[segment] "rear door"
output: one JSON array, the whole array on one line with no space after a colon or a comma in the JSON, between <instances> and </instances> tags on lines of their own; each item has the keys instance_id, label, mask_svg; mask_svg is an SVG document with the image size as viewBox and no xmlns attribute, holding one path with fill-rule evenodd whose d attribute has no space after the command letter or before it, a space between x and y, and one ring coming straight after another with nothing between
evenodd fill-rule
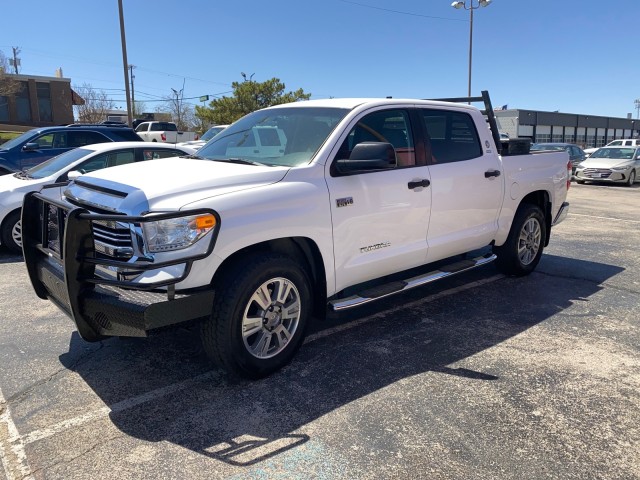
<instances>
[{"instance_id":1,"label":"rear door","mask_svg":"<svg viewBox=\"0 0 640 480\"><path fill-rule=\"evenodd\" d=\"M497 228L498 213L502 205L504 193L502 167L498 154L493 149L487 124L477 125L472 115L464 109L438 109L422 107L417 110L422 121L431 181L431 215L427 239L429 247L428 262L434 261L488 245L494 238Z\"/></svg>"}]
</instances>

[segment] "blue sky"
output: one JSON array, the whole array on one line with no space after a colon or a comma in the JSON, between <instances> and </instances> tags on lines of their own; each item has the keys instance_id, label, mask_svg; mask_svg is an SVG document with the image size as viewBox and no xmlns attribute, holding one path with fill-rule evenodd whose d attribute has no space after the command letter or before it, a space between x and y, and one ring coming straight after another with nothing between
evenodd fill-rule
<instances>
[{"instance_id":1,"label":"blue sky","mask_svg":"<svg viewBox=\"0 0 640 480\"><path fill-rule=\"evenodd\" d=\"M153 112L160 98L184 87L184 98L229 93L232 81L242 81L241 71L259 82L278 76L290 90L302 88L314 98L341 97L385 97L431 98L466 95L468 78L469 12L452 9L450 0L252 0L225 2L206 0L123 0L128 59L135 66L135 98ZM495 106L624 117L629 113L636 117L635 99L640 97L640 67L637 37L640 0L495 0L487 7L474 11L472 94L488 89ZM4 2L0 49L9 57L13 45L21 48L22 74L52 76L59 66L75 86L87 83L104 90L126 110L117 0L26 0Z\"/></svg>"}]
</instances>

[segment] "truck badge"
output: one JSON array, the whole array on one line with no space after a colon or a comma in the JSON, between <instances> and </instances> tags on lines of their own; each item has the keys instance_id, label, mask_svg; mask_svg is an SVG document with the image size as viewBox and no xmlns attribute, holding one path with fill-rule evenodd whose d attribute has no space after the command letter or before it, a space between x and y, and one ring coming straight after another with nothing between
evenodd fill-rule
<instances>
[{"instance_id":1,"label":"truck badge","mask_svg":"<svg viewBox=\"0 0 640 480\"><path fill-rule=\"evenodd\" d=\"M388 241L386 241L380 243L364 247L361 247L360 250L361 253L365 253L380 249L383 248L388 247L392 244Z\"/></svg>"},{"instance_id":2,"label":"truck badge","mask_svg":"<svg viewBox=\"0 0 640 480\"><path fill-rule=\"evenodd\" d=\"M351 197L347 197L343 198L340 198L336 199L336 202L337 208L344 207L348 206L353 204L353 198Z\"/></svg>"}]
</instances>

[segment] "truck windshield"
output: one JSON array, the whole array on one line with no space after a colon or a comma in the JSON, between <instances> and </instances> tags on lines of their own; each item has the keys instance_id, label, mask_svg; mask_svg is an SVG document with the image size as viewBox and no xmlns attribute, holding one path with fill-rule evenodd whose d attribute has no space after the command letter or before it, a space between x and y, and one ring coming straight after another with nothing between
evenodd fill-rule
<instances>
[{"instance_id":1,"label":"truck windshield","mask_svg":"<svg viewBox=\"0 0 640 480\"><path fill-rule=\"evenodd\" d=\"M348 114L348 109L313 107L284 107L257 111L246 116L227 128L196 153L200 157L213 160L244 159L274 166L297 166L308 164L314 155L338 123Z\"/></svg>"}]
</instances>

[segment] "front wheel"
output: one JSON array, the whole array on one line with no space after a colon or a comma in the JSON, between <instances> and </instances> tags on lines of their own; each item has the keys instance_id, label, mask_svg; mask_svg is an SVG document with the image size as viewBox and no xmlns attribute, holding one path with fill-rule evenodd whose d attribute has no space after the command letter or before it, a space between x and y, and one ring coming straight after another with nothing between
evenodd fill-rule
<instances>
[{"instance_id":1,"label":"front wheel","mask_svg":"<svg viewBox=\"0 0 640 480\"><path fill-rule=\"evenodd\" d=\"M629 175L629 177L626 185L630 187L634 185L636 177L636 173L635 170L632 170Z\"/></svg>"},{"instance_id":2,"label":"front wheel","mask_svg":"<svg viewBox=\"0 0 640 480\"><path fill-rule=\"evenodd\" d=\"M540 260L543 251L546 234L546 224L543 212L538 206L530 204L523 204L517 211L507 240L502 246L492 248L498 258L496 263L499 270L507 275L522 276L529 274L535 269Z\"/></svg>"},{"instance_id":3,"label":"front wheel","mask_svg":"<svg viewBox=\"0 0 640 480\"><path fill-rule=\"evenodd\" d=\"M13 253L18 254L22 254L22 240L21 217L20 209L9 214L5 219L2 226L2 243Z\"/></svg>"},{"instance_id":4,"label":"front wheel","mask_svg":"<svg viewBox=\"0 0 640 480\"><path fill-rule=\"evenodd\" d=\"M223 280L217 282L216 293L211 318L202 324L201 335L205 351L212 360L233 375L249 378L262 378L281 368L290 361L302 343L312 306L311 285L306 271L289 257L281 254L263 254L245 259L228 270Z\"/></svg>"}]
</instances>

